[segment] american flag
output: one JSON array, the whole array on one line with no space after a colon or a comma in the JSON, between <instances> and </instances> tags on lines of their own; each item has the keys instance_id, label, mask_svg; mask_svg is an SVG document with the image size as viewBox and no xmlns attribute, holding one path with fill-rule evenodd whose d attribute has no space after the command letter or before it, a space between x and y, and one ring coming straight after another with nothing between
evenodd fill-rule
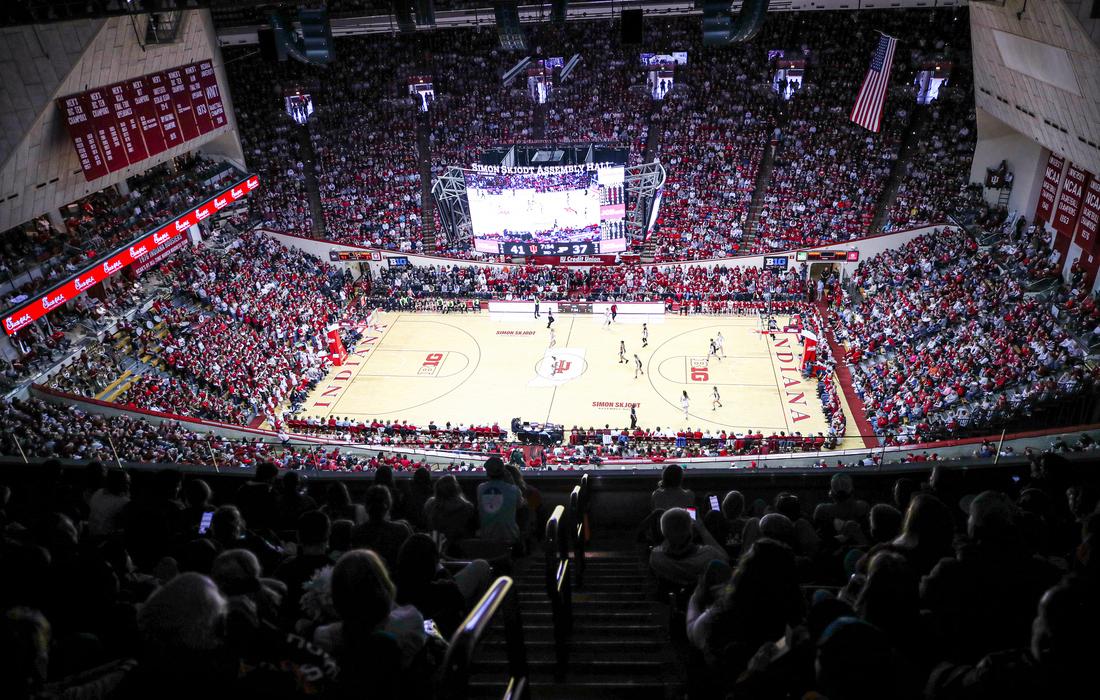
<instances>
[{"instance_id":1,"label":"american flag","mask_svg":"<svg viewBox=\"0 0 1100 700\"><path fill-rule=\"evenodd\" d=\"M880 38L867 73L850 116L851 120L869 130L876 132L880 131L881 122L897 38L882 34Z\"/></svg>"}]
</instances>

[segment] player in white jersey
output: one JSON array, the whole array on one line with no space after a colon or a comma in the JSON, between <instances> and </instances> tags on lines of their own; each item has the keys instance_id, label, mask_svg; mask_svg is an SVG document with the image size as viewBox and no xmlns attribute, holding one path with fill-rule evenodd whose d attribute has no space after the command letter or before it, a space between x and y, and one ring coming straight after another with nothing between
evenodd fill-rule
<instances>
[{"instance_id":1,"label":"player in white jersey","mask_svg":"<svg viewBox=\"0 0 1100 700\"><path fill-rule=\"evenodd\" d=\"M609 330L612 322L611 312L609 308L605 310L603 327L605 330Z\"/></svg>"},{"instance_id":2,"label":"player in white jersey","mask_svg":"<svg viewBox=\"0 0 1100 700\"><path fill-rule=\"evenodd\" d=\"M712 386L712 411L719 407L722 407L721 398L717 386Z\"/></svg>"},{"instance_id":3,"label":"player in white jersey","mask_svg":"<svg viewBox=\"0 0 1100 700\"><path fill-rule=\"evenodd\" d=\"M553 328L550 328L550 338L547 350L554 348L556 345L556 333Z\"/></svg>"},{"instance_id":4,"label":"player in white jersey","mask_svg":"<svg viewBox=\"0 0 1100 700\"><path fill-rule=\"evenodd\" d=\"M690 401L686 390L684 390L680 401L681 405L684 415L684 419L687 420L689 416Z\"/></svg>"},{"instance_id":5,"label":"player in white jersey","mask_svg":"<svg viewBox=\"0 0 1100 700\"><path fill-rule=\"evenodd\" d=\"M648 345L648 341L649 333L647 324L643 322L642 333L642 349L646 348Z\"/></svg>"},{"instance_id":6,"label":"player in white jersey","mask_svg":"<svg viewBox=\"0 0 1100 700\"><path fill-rule=\"evenodd\" d=\"M721 357L725 357L724 348L724 338L720 330L715 339L716 343L718 352Z\"/></svg>"},{"instance_id":7,"label":"player in white jersey","mask_svg":"<svg viewBox=\"0 0 1100 700\"><path fill-rule=\"evenodd\" d=\"M380 307L375 307L370 313L367 320L367 329L380 330L381 328L381 311Z\"/></svg>"}]
</instances>

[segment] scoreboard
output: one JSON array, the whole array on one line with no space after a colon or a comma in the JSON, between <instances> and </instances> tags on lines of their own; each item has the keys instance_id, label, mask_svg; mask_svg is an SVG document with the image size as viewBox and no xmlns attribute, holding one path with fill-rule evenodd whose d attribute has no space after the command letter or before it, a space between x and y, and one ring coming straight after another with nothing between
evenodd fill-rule
<instances>
[{"instance_id":1,"label":"scoreboard","mask_svg":"<svg viewBox=\"0 0 1100 700\"><path fill-rule=\"evenodd\" d=\"M858 250L841 251L835 250L824 250L816 251L796 251L796 260L799 262L855 262L859 260L859 254Z\"/></svg>"},{"instance_id":2,"label":"scoreboard","mask_svg":"<svg viewBox=\"0 0 1100 700\"><path fill-rule=\"evenodd\" d=\"M341 250L329 250L329 257L331 262L351 262L358 261L365 262L374 261L376 262L381 260L381 253L377 251Z\"/></svg>"},{"instance_id":3,"label":"scoreboard","mask_svg":"<svg viewBox=\"0 0 1100 700\"><path fill-rule=\"evenodd\" d=\"M585 241L583 242L557 243L546 242L530 243L517 243L511 242L498 244L500 249L498 254L517 257L530 256L575 256L596 255L600 254L600 241Z\"/></svg>"}]
</instances>

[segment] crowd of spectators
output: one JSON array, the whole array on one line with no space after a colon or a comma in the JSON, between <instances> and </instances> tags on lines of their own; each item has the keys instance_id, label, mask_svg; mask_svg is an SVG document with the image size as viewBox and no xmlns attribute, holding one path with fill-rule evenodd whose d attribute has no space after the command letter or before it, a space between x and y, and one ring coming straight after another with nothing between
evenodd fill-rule
<instances>
[{"instance_id":1,"label":"crowd of spectators","mask_svg":"<svg viewBox=\"0 0 1100 700\"><path fill-rule=\"evenodd\" d=\"M903 228L942 222L957 207L968 182L976 141L976 129L971 87L966 78L964 65L956 69L962 84L941 88L939 99L925 109L912 138L913 142L889 216L888 227Z\"/></svg>"},{"instance_id":2,"label":"crowd of spectators","mask_svg":"<svg viewBox=\"0 0 1100 700\"><path fill-rule=\"evenodd\" d=\"M249 208L255 219L275 229L305 235L312 231L312 218L305 178L307 168L297 125L285 110L283 93L308 83L309 76L301 65L294 61L274 65L247 51L236 52L228 47L225 54L228 65L227 72L241 144L250 172L259 176L261 186L248 197Z\"/></svg>"},{"instance_id":3,"label":"crowd of spectators","mask_svg":"<svg viewBox=\"0 0 1100 700\"><path fill-rule=\"evenodd\" d=\"M1096 322L1095 300L1081 290L1064 289L1047 301L1025 294L1028 283L1052 276L1051 252L1043 235L1031 227L1015 237L1001 239L987 250L979 247L975 236L962 230L947 229L920 236L904 246L861 262L836 314L837 335L848 346L847 362L853 369L854 388L862 399L875 432L901 444L947 437L968 429L983 429L1029 415L1038 406L1095 392L1095 372L1084 363L1085 349L1074 332Z\"/></svg>"},{"instance_id":4,"label":"crowd of spectators","mask_svg":"<svg viewBox=\"0 0 1100 700\"><path fill-rule=\"evenodd\" d=\"M129 698L218 696L284 698L361 696L367 687L372 698L433 698L444 694L439 682L448 642L499 571L511 571L510 558L524 556L542 519L540 492L497 457L485 462L485 476L469 500L452 475L434 479L425 468L399 484L390 470L379 469L367 491L353 499L343 481L310 490L296 471L280 476L276 464L260 462L247 480L213 485L237 490L218 494L207 480L167 468L143 478L93 460L82 469L64 470L58 462L46 463L31 486L2 486L0 559L6 571L19 571L0 587L0 638L5 646L5 695L13 698L70 697ZM454 561L470 543L487 557Z\"/></svg>"},{"instance_id":5,"label":"crowd of spectators","mask_svg":"<svg viewBox=\"0 0 1100 700\"><path fill-rule=\"evenodd\" d=\"M234 94L243 94L246 148L272 176L291 182L255 199L268 223L299 232L308 231L309 210L292 123L283 113L281 91L311 83L317 109L307 128L312 142L326 237L411 253L423 251L418 128L426 130L432 176L453 165L470 166L490 146L538 141L611 143L629 147L631 165L641 162L648 146L654 145L668 175L653 243L658 261L691 260L798 247L867 235L916 101L910 84L917 67L934 58L950 57L958 76L920 125L913 156L902 175L901 196L888 225L899 226L939 215L949 191L969 177L964 150L974 129L972 112L962 107L970 88L965 22L938 12L930 25L903 11L891 14L814 12L773 18L754 41L717 52L704 49L697 25L691 18L661 18L658 44L643 50L688 52L688 65L677 67L676 86L660 103L651 100L635 48L618 44L608 21L529 26L530 40L542 58L580 54L583 61L542 106L533 104L523 83L503 86L498 78L514 64L514 56L500 50L492 33L465 30L400 36L384 43L366 38L343 38L342 60L326 69L284 65L276 74L248 55L233 58ZM863 74L851 67L865 64L875 30L889 31L900 37L882 131L873 134L851 123L848 116ZM772 90L773 69L767 51L776 46L805 58L807 78L788 102ZM408 75L431 75L436 97L428 113L420 115L403 82ZM748 217L765 149L774 149L775 168L752 227ZM438 238L439 252L462 258L480 257L465 240L451 244ZM921 182L934 183L938 194L924 194Z\"/></svg>"},{"instance_id":6,"label":"crowd of spectators","mask_svg":"<svg viewBox=\"0 0 1100 700\"><path fill-rule=\"evenodd\" d=\"M689 695L703 697L781 698L785 697L973 699L995 697L1020 698L1069 694L1086 678L1089 640L1100 617L1095 550L1098 515L1095 479L1052 453L1034 458L1030 469L1003 471L983 488L968 487L961 474L938 465L923 484L909 475L896 479L891 497L868 501L849 475L833 475L828 496L815 504L801 494L783 490L768 501L740 489L726 493L717 509L698 500L679 464L666 467L659 488L652 494L653 511L640 526L639 538L648 545L650 570L659 590L673 594L673 640L687 647ZM686 508L706 513L693 520Z\"/></svg>"},{"instance_id":7,"label":"crowd of spectators","mask_svg":"<svg viewBox=\"0 0 1100 700\"><path fill-rule=\"evenodd\" d=\"M699 28L672 21L665 29L669 47L688 50L688 66L677 68L676 87L661 104L652 126L659 131L658 154L667 175L656 232L652 236L657 261L694 260L743 254L742 241L761 160L768 144L778 109L778 98L768 87L766 47L762 40L731 47L720 54L703 50Z\"/></svg>"},{"instance_id":8,"label":"crowd of spectators","mask_svg":"<svg viewBox=\"0 0 1100 700\"><path fill-rule=\"evenodd\" d=\"M44 216L25 226L11 229L0 236L0 279L14 282L14 287L3 295L5 307L23 302L36 292L72 274L97 258L149 231L156 225L200 203L242 175L232 166L189 153L129 179L127 195L112 186L84 198L65 209L64 230L57 230ZM30 276L22 278L30 270Z\"/></svg>"},{"instance_id":9,"label":"crowd of spectators","mask_svg":"<svg viewBox=\"0 0 1100 700\"><path fill-rule=\"evenodd\" d=\"M806 269L779 271L756 268L680 265L637 265L594 266L585 270L559 266L474 267L468 266L407 266L399 268L384 268L372 287L371 294L379 298L385 308L405 308L404 300L431 298L528 299L538 296L550 300L576 299L631 302L660 300L699 313L739 313L743 302L799 302L808 300L809 285L804 276Z\"/></svg>"},{"instance_id":10,"label":"crowd of spectators","mask_svg":"<svg viewBox=\"0 0 1100 700\"><path fill-rule=\"evenodd\" d=\"M243 478L185 476L174 468L131 474L93 460L79 470L48 462L30 479L0 486L0 562L11 575L0 588L0 636L7 652L7 684L14 698L196 696L347 697L369 686L372 698L432 698L456 690L439 686L447 643L494 575L522 567L546 519L543 493L514 465L494 457L483 462L483 477L465 487L452 475L415 468L407 480L382 467L354 495L344 481L312 482L263 460ZM1073 696L1087 685L1095 628L1100 622L1095 552L1100 510L1093 470L1046 452L1025 465L973 473L940 465L903 475L887 490L880 478L875 493L858 476L834 474L828 484L789 490L743 486L723 494L717 507L691 490L693 477L678 464L666 465L637 538L648 572L641 598L669 606L667 645L682 655L681 690L690 696L971 699ZM114 426L116 439L125 439L125 426Z\"/></svg>"}]
</instances>

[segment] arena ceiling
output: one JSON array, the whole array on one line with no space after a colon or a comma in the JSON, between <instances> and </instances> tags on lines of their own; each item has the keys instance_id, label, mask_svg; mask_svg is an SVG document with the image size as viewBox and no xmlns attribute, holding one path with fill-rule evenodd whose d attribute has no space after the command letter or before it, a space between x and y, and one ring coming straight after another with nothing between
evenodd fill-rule
<instances>
[{"instance_id":1,"label":"arena ceiling","mask_svg":"<svg viewBox=\"0 0 1100 700\"><path fill-rule=\"evenodd\" d=\"M1095 3L1090 0L1000 0L992 2L970 2L970 14L975 81L975 97L977 106L1018 131L1094 173L1100 173L1100 20L1091 17Z\"/></svg>"}]
</instances>

